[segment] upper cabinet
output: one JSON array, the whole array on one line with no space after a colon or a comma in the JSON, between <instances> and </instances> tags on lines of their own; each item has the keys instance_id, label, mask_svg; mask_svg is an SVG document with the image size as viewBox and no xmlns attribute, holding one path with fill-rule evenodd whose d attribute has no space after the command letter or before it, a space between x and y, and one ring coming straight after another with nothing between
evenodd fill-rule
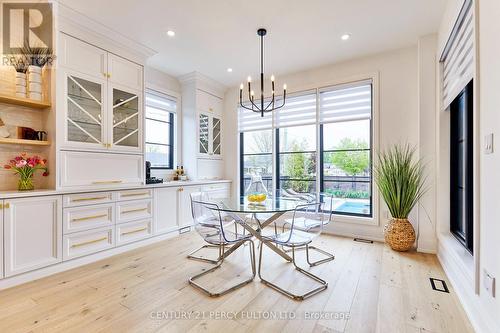
<instances>
[{"instance_id":1,"label":"upper cabinet","mask_svg":"<svg viewBox=\"0 0 500 333\"><path fill-rule=\"evenodd\" d=\"M61 55L58 82L64 82L61 104L64 109L64 119L59 123L64 131L63 140L59 143L62 149L78 149L135 153L142 153L143 123L143 67L135 63L110 53L65 34L61 33Z\"/></svg>"},{"instance_id":2,"label":"upper cabinet","mask_svg":"<svg viewBox=\"0 0 500 333\"><path fill-rule=\"evenodd\" d=\"M201 158L213 158L217 159L221 158L221 130L222 126L221 122L222 110L223 106L222 99L197 88L196 93L196 106L198 117L198 153Z\"/></svg>"},{"instance_id":3,"label":"upper cabinet","mask_svg":"<svg viewBox=\"0 0 500 333\"><path fill-rule=\"evenodd\" d=\"M219 116L222 115L223 105L222 99L218 97L197 88L196 95L196 105L199 112L206 113L214 114Z\"/></svg>"}]
</instances>

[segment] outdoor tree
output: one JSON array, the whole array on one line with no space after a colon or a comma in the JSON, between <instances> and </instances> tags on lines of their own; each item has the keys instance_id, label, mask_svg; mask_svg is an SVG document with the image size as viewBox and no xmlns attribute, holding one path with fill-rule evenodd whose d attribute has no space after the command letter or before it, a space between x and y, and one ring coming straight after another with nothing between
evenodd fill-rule
<instances>
[{"instance_id":1,"label":"outdoor tree","mask_svg":"<svg viewBox=\"0 0 500 333\"><path fill-rule=\"evenodd\" d=\"M367 143L363 140L353 140L349 138L343 138L334 149L339 151L331 154L330 162L335 166L343 171L355 180L355 177L366 170L370 164L368 151L356 150L357 149L368 149L369 147ZM352 181L352 189L356 191L356 182Z\"/></svg>"},{"instance_id":2,"label":"outdoor tree","mask_svg":"<svg viewBox=\"0 0 500 333\"><path fill-rule=\"evenodd\" d=\"M293 179L308 179L313 172L315 168L314 164L315 156L309 157L307 153L294 153L286 156L285 167L286 175ZM309 192L309 181L293 180L289 181L289 185L294 191L299 192ZM301 151L305 149L306 143L304 142L300 144L294 141L291 144L292 151Z\"/></svg>"}]
</instances>

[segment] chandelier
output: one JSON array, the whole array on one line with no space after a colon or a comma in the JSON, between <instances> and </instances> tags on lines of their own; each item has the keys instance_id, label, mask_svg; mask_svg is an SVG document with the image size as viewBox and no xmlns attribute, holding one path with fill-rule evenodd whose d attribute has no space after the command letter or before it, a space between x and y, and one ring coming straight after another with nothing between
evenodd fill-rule
<instances>
[{"instance_id":1,"label":"chandelier","mask_svg":"<svg viewBox=\"0 0 500 333\"><path fill-rule=\"evenodd\" d=\"M263 51L263 39L267 32L266 29L261 28L257 30L257 35L260 36L260 102L255 103L254 96L255 98L255 94L251 87L251 78L249 75L247 80L248 90L248 98L250 103L249 107L243 104L243 89L244 87L243 82L240 86L240 106L248 110L261 114L261 117L263 117L265 113L282 108L285 104L286 94L286 84L283 85L283 97L281 105L275 107L275 80L274 75L271 75L272 97L269 102L265 102L264 97L264 84Z\"/></svg>"}]
</instances>

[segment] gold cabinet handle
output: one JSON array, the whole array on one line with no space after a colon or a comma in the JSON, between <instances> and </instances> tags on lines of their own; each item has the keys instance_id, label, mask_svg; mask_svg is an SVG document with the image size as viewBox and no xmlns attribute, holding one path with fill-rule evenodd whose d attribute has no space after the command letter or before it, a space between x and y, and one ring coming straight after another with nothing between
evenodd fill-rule
<instances>
[{"instance_id":1,"label":"gold cabinet handle","mask_svg":"<svg viewBox=\"0 0 500 333\"><path fill-rule=\"evenodd\" d=\"M3 207L5 209L9 209L10 207L10 202L9 204L8 202L4 204Z\"/></svg>"},{"instance_id":2,"label":"gold cabinet handle","mask_svg":"<svg viewBox=\"0 0 500 333\"><path fill-rule=\"evenodd\" d=\"M79 198L73 199L70 201L75 202L87 201L96 200L101 200L108 199L108 197L91 197L87 198Z\"/></svg>"},{"instance_id":3,"label":"gold cabinet handle","mask_svg":"<svg viewBox=\"0 0 500 333\"><path fill-rule=\"evenodd\" d=\"M3 205L4 204L0 203L0 210L3 210Z\"/></svg>"},{"instance_id":4,"label":"gold cabinet handle","mask_svg":"<svg viewBox=\"0 0 500 333\"><path fill-rule=\"evenodd\" d=\"M149 195L149 192L142 192L138 193L130 193L122 194L121 197L127 197L140 196Z\"/></svg>"},{"instance_id":5,"label":"gold cabinet handle","mask_svg":"<svg viewBox=\"0 0 500 333\"><path fill-rule=\"evenodd\" d=\"M141 208L137 209L134 209L123 211L122 210L122 214L134 213L135 212L147 211L149 209L147 208Z\"/></svg>"},{"instance_id":6,"label":"gold cabinet handle","mask_svg":"<svg viewBox=\"0 0 500 333\"><path fill-rule=\"evenodd\" d=\"M103 73L105 72L102 73L104 77L107 77L107 73Z\"/></svg>"},{"instance_id":7,"label":"gold cabinet handle","mask_svg":"<svg viewBox=\"0 0 500 333\"><path fill-rule=\"evenodd\" d=\"M102 214L100 215L95 215L86 217L76 218L75 218L70 221L75 222L80 222L93 219L104 217L106 217L109 215L107 214Z\"/></svg>"},{"instance_id":8,"label":"gold cabinet handle","mask_svg":"<svg viewBox=\"0 0 500 333\"><path fill-rule=\"evenodd\" d=\"M121 236L137 233L144 231L148 229L148 227L144 227L142 228L141 228L125 232L121 233Z\"/></svg>"},{"instance_id":9,"label":"gold cabinet handle","mask_svg":"<svg viewBox=\"0 0 500 333\"><path fill-rule=\"evenodd\" d=\"M93 184L112 184L121 183L124 181L120 180L112 180L108 181L95 181L91 183Z\"/></svg>"},{"instance_id":10,"label":"gold cabinet handle","mask_svg":"<svg viewBox=\"0 0 500 333\"><path fill-rule=\"evenodd\" d=\"M108 237L101 237L101 238L93 240L83 242L71 245L71 248L75 248L91 244L100 242L108 239Z\"/></svg>"},{"instance_id":11,"label":"gold cabinet handle","mask_svg":"<svg viewBox=\"0 0 500 333\"><path fill-rule=\"evenodd\" d=\"M109 73L107 73L107 78L110 78L111 76L111 74Z\"/></svg>"}]
</instances>

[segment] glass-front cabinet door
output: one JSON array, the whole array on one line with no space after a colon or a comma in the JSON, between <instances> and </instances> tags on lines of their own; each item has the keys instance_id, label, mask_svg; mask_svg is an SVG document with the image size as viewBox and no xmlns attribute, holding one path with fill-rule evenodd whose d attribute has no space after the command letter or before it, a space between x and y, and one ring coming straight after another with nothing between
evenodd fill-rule
<instances>
[{"instance_id":1,"label":"glass-front cabinet door","mask_svg":"<svg viewBox=\"0 0 500 333\"><path fill-rule=\"evenodd\" d=\"M134 93L113 87L111 88L112 114L111 135L110 142L112 142L112 146L110 148L117 150L138 151L141 147L141 98L139 93L135 92Z\"/></svg>"},{"instance_id":2,"label":"glass-front cabinet door","mask_svg":"<svg viewBox=\"0 0 500 333\"><path fill-rule=\"evenodd\" d=\"M199 144L198 142L199 150L199 154L204 155L208 155L210 152L209 142L210 134L209 136L210 126L209 121L210 119L208 115L203 114L199 114L199 122L198 126L199 134L198 132Z\"/></svg>"},{"instance_id":3,"label":"glass-front cabinet door","mask_svg":"<svg viewBox=\"0 0 500 333\"><path fill-rule=\"evenodd\" d=\"M213 117L212 120L212 131L211 135L212 139L212 145L211 154L212 154L216 157L220 157L221 155L221 121L218 117Z\"/></svg>"},{"instance_id":4,"label":"glass-front cabinet door","mask_svg":"<svg viewBox=\"0 0 500 333\"><path fill-rule=\"evenodd\" d=\"M66 122L66 140L68 144L77 146L94 147L102 148L106 147L106 122L104 110L105 108L105 81L100 82L94 78L84 77L80 75L66 74L66 89L67 89L65 102L67 107Z\"/></svg>"}]
</instances>

